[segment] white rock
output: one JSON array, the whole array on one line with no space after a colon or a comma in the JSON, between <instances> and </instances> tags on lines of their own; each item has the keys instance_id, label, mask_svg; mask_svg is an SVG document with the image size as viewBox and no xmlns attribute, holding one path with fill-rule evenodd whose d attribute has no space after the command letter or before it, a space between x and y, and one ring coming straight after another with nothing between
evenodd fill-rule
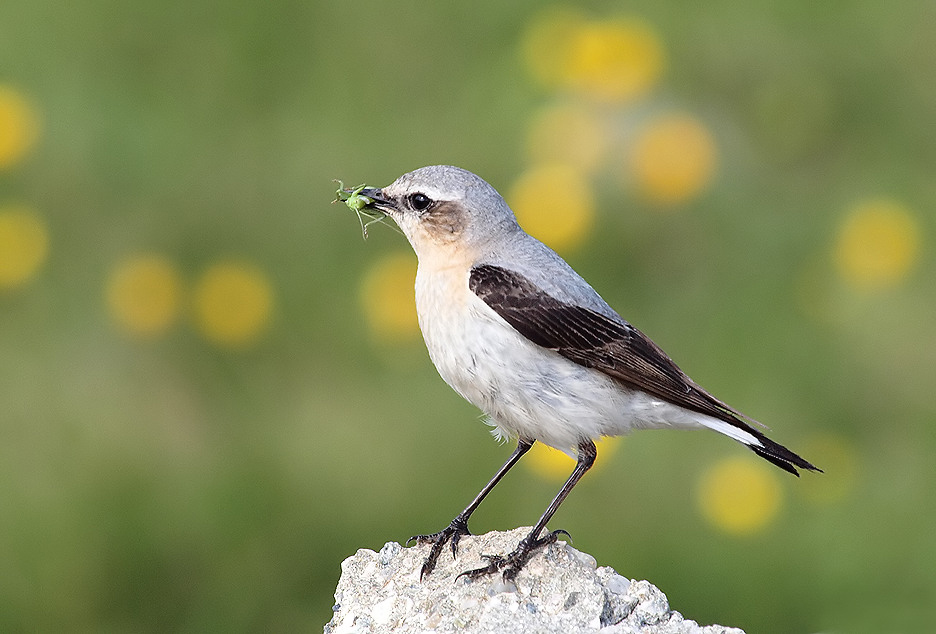
<instances>
[{"instance_id":1,"label":"white rock","mask_svg":"<svg viewBox=\"0 0 936 634\"><path fill-rule=\"evenodd\" d=\"M411 634L427 632L481 634L524 634L528 632L566 634L744 634L742 630L715 625L703 627L670 609L665 595L648 581L631 581L608 567L597 568L594 558L559 541L536 553L513 582L504 582L498 574L471 581L458 574L487 564L480 555L510 553L530 529L520 528L513 531L466 537L460 541L457 560L453 560L447 547L432 574L420 582L420 570L429 546L405 548L394 542L387 543L378 553L363 548L342 563L334 616L325 627L325 634Z\"/></svg>"}]
</instances>

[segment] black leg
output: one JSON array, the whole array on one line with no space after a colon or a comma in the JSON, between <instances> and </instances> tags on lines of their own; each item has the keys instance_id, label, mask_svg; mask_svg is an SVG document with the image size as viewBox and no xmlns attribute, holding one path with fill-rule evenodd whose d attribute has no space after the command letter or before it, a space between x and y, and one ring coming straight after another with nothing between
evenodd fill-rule
<instances>
[{"instance_id":1,"label":"black leg","mask_svg":"<svg viewBox=\"0 0 936 634\"><path fill-rule=\"evenodd\" d=\"M549 531L544 537L539 536L547 524L572 489L593 464L597 455L596 447L590 439L579 443L576 467L534 527L513 552L508 555L484 556L490 562L486 567L461 573L472 579L502 570L504 580L508 581L513 579L534 553L538 549L556 541L560 534L569 535L564 530Z\"/></svg>"},{"instance_id":2,"label":"black leg","mask_svg":"<svg viewBox=\"0 0 936 634\"><path fill-rule=\"evenodd\" d=\"M415 541L420 544L431 543L432 547L422 567L421 574L421 580L432 572L446 543L450 541L453 558L456 554L458 542L463 535L471 535L468 526L468 521L471 515L486 496L503 477L533 445L535 441L520 439L515 450L490 481L478 494L468 506L452 521L448 527L434 534L412 536L409 541Z\"/></svg>"}]
</instances>

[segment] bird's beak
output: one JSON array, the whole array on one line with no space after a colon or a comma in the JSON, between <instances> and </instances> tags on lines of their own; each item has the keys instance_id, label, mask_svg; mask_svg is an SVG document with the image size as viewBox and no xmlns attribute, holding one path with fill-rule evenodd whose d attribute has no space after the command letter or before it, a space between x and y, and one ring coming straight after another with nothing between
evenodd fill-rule
<instances>
[{"instance_id":1,"label":"bird's beak","mask_svg":"<svg viewBox=\"0 0 936 634\"><path fill-rule=\"evenodd\" d=\"M374 201L366 207L368 208L372 208L385 213L389 211L396 210L396 206L392 199L391 199L385 195L382 189L376 188L365 188L358 193Z\"/></svg>"}]
</instances>

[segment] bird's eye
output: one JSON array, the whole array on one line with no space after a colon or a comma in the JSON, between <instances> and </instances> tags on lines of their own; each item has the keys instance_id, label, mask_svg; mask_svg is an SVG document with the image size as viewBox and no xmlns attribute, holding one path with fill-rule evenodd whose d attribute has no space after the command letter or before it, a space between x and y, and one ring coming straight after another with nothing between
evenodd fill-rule
<instances>
[{"instance_id":1,"label":"bird's eye","mask_svg":"<svg viewBox=\"0 0 936 634\"><path fill-rule=\"evenodd\" d=\"M422 211L428 208L433 202L429 197L421 193L414 193L409 197L409 201L412 208L417 211Z\"/></svg>"}]
</instances>

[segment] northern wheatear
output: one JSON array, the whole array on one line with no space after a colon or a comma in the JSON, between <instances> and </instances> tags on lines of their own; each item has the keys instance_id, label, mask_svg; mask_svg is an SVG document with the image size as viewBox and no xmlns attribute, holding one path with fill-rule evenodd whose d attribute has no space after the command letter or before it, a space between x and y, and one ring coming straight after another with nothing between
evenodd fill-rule
<instances>
[{"instance_id":1,"label":"northern wheatear","mask_svg":"<svg viewBox=\"0 0 936 634\"><path fill-rule=\"evenodd\" d=\"M358 209L375 209L395 220L419 258L414 291L419 323L431 359L441 376L455 391L486 413L496 438L517 438L517 448L475 499L441 532L412 538L432 546L421 570L423 578L432 571L447 542L455 555L460 537L470 534L467 521L478 505L512 466L538 441L576 457L576 467L533 528L512 553L490 557L488 566L463 573L472 578L502 570L505 579L513 578L536 549L554 541L562 531L542 532L558 507L596 459L596 439L625 434L635 429L707 427L734 439L782 469L798 476L797 468L819 470L751 425L757 422L708 393L688 377L656 344L617 314L559 255L520 228L511 209L493 187L471 172L452 166L429 166L407 173L385 188L358 188L339 198L351 196Z\"/></svg>"}]
</instances>

